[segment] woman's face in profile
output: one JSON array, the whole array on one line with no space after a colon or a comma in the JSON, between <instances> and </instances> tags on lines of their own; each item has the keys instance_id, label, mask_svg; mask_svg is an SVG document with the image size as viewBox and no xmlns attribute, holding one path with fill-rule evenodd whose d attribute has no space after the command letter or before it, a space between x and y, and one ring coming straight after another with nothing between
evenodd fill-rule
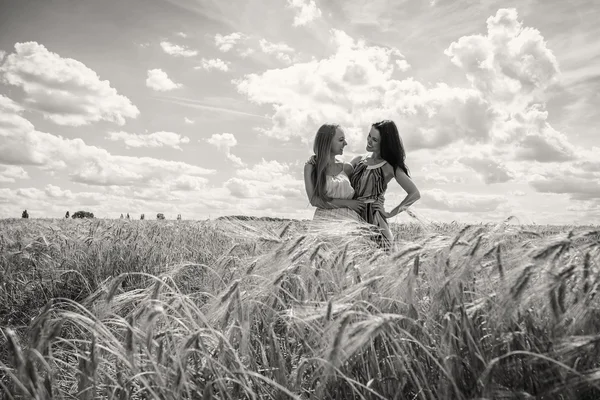
<instances>
[{"instance_id":1,"label":"woman's face in profile","mask_svg":"<svg viewBox=\"0 0 600 400\"><path fill-rule=\"evenodd\" d=\"M342 155L344 147L347 145L344 132L341 128L337 128L331 144L331 153L335 155Z\"/></svg>"},{"instance_id":2,"label":"woman's face in profile","mask_svg":"<svg viewBox=\"0 0 600 400\"><path fill-rule=\"evenodd\" d=\"M380 142L381 138L380 133L375 127L371 127L371 129L369 132L367 139L367 143L366 150L370 152L373 152L380 153Z\"/></svg>"}]
</instances>

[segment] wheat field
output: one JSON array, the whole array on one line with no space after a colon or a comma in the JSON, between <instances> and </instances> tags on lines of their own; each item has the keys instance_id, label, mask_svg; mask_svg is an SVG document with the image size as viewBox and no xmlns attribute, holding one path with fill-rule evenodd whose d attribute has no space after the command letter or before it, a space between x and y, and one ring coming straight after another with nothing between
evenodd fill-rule
<instances>
[{"instance_id":1,"label":"wheat field","mask_svg":"<svg viewBox=\"0 0 600 400\"><path fill-rule=\"evenodd\" d=\"M597 294L600 283L600 228L591 226L522 226L511 223L481 225L414 223L392 226L397 239L389 253L376 247L368 227L352 223L315 224L307 221L239 221L15 220L0 220L0 388L4 399L94 399L534 399L596 399L600 397L600 311Z\"/></svg>"}]
</instances>

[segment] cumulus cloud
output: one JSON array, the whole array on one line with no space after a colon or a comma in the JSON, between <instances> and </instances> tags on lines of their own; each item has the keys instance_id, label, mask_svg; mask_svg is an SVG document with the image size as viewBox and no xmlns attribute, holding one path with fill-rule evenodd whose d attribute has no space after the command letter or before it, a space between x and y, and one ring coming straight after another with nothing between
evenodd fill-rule
<instances>
[{"instance_id":1,"label":"cumulus cloud","mask_svg":"<svg viewBox=\"0 0 600 400\"><path fill-rule=\"evenodd\" d=\"M326 120L335 120L346 128L351 148L358 149L358 143L362 143L366 128L375 121L390 117L396 121L406 143L411 149L439 147L459 139L475 142L484 141L488 139L494 112L475 89L454 88L441 84L428 88L413 79L395 80L390 78L395 68L395 61L402 56L397 49L377 46L369 46L362 40L356 41L342 31L332 30L331 37L336 49L336 53L325 59L295 64L286 68L272 69L260 74L248 74L242 79L234 80L239 92L247 95L250 100L259 104L272 104L275 110L272 116L273 126L262 131L266 135L286 140L297 136L310 143L318 127Z\"/></svg>"},{"instance_id":2,"label":"cumulus cloud","mask_svg":"<svg viewBox=\"0 0 600 400\"><path fill-rule=\"evenodd\" d=\"M182 57L192 57L197 55L199 53L195 50L189 49L187 47L174 44L167 41L160 41L160 45L164 52L170 55Z\"/></svg>"},{"instance_id":3,"label":"cumulus cloud","mask_svg":"<svg viewBox=\"0 0 600 400\"><path fill-rule=\"evenodd\" d=\"M362 40L355 40L344 32L332 28L330 32L335 51L331 56L245 76L234 81L239 92L255 103L273 105L272 125L261 129L262 134L283 140L298 137L307 144L312 142L315 132L323 121L334 120L345 127L351 150L358 151L370 124L381 119L393 119L397 124L408 150L448 148L452 144L478 145L492 144L502 155L499 161L532 160L543 162L571 160L578 150L565 137L548 124L548 114L545 110L545 93L556 81L560 73L556 59L537 30L523 26L514 10L502 10L489 18L486 34L465 36L450 45L445 52L453 63L464 70L471 83L470 87L454 87L443 83L425 84L411 78L399 80L391 78L394 71L408 69L408 63L398 49L369 45ZM509 178L510 173L498 171L481 176L490 182L503 181Z\"/></svg>"},{"instance_id":4,"label":"cumulus cloud","mask_svg":"<svg viewBox=\"0 0 600 400\"><path fill-rule=\"evenodd\" d=\"M396 65L400 71L404 72L410 69L410 65L406 60L402 59L401 60L397 60L395 61Z\"/></svg>"},{"instance_id":5,"label":"cumulus cloud","mask_svg":"<svg viewBox=\"0 0 600 400\"><path fill-rule=\"evenodd\" d=\"M274 202L280 202L284 200L293 200L297 201L306 200L302 190L304 184L302 180L294 178L291 174L290 165L285 163L281 163L274 160L270 161L262 159L260 163L255 164L252 168L246 168L236 171L236 176L226 181L224 187L228 189L231 195L236 198L254 201L253 206L254 209L267 209L275 206Z\"/></svg>"},{"instance_id":6,"label":"cumulus cloud","mask_svg":"<svg viewBox=\"0 0 600 400\"><path fill-rule=\"evenodd\" d=\"M426 183L438 185L441 184L446 184L450 183L450 179L446 176L442 175L438 172L431 172L433 173L426 174L422 179L422 181Z\"/></svg>"},{"instance_id":7,"label":"cumulus cloud","mask_svg":"<svg viewBox=\"0 0 600 400\"><path fill-rule=\"evenodd\" d=\"M155 132L150 134L134 134L120 131L118 132L109 132L108 139L114 141L123 141L127 147L132 147L136 148L143 147L149 147L153 148L160 147L171 147L175 149L182 150L180 145L189 143L189 138L176 133L164 131Z\"/></svg>"},{"instance_id":8,"label":"cumulus cloud","mask_svg":"<svg viewBox=\"0 0 600 400\"><path fill-rule=\"evenodd\" d=\"M251 168L239 169L235 175L246 180L254 180L264 182L283 181L281 180L289 179L290 175L290 165L273 160L271 161L267 161L263 158L260 163L256 164Z\"/></svg>"},{"instance_id":9,"label":"cumulus cloud","mask_svg":"<svg viewBox=\"0 0 600 400\"><path fill-rule=\"evenodd\" d=\"M294 18L293 27L303 26L321 17L322 13L320 9L316 6L315 0L288 0L288 6L295 9L296 13Z\"/></svg>"},{"instance_id":10,"label":"cumulus cloud","mask_svg":"<svg viewBox=\"0 0 600 400\"><path fill-rule=\"evenodd\" d=\"M545 162L554 162L569 161L577 159L575 147L570 143L565 135L560 133L553 129L549 125L539 132L534 132L527 135L519 141L516 151L516 159L523 160Z\"/></svg>"},{"instance_id":11,"label":"cumulus cloud","mask_svg":"<svg viewBox=\"0 0 600 400\"><path fill-rule=\"evenodd\" d=\"M214 38L215 40L215 44L219 50L223 52L227 52L231 50L237 43L247 36L239 32L235 32L227 35L216 34Z\"/></svg>"},{"instance_id":12,"label":"cumulus cloud","mask_svg":"<svg viewBox=\"0 0 600 400\"><path fill-rule=\"evenodd\" d=\"M214 59L208 59L202 58L200 66L194 67L194 69L214 70L218 70L223 71L225 72L229 70L229 62L226 62L218 58Z\"/></svg>"},{"instance_id":13,"label":"cumulus cloud","mask_svg":"<svg viewBox=\"0 0 600 400\"><path fill-rule=\"evenodd\" d=\"M18 180L29 179L29 175L23 168L19 166L9 165L0 165L0 183L13 183Z\"/></svg>"},{"instance_id":14,"label":"cumulus cloud","mask_svg":"<svg viewBox=\"0 0 600 400\"><path fill-rule=\"evenodd\" d=\"M231 161L237 166L244 166L243 162L240 158L236 156L231 153L231 148L237 145L237 141L234 135L229 133L223 133L221 134L213 134L210 138L206 139L205 138L206 142L216 147L225 154L227 158Z\"/></svg>"},{"instance_id":15,"label":"cumulus cloud","mask_svg":"<svg viewBox=\"0 0 600 400\"><path fill-rule=\"evenodd\" d=\"M6 56L6 52L2 50L0 50L0 62L2 62L2 59L3 61L5 54Z\"/></svg>"},{"instance_id":16,"label":"cumulus cloud","mask_svg":"<svg viewBox=\"0 0 600 400\"><path fill-rule=\"evenodd\" d=\"M195 191L207 187L208 181L205 177L191 176L181 176L178 177L170 183L170 190L181 191Z\"/></svg>"},{"instance_id":17,"label":"cumulus cloud","mask_svg":"<svg viewBox=\"0 0 600 400\"><path fill-rule=\"evenodd\" d=\"M265 39L260 39L259 44L262 51L267 54L273 54L279 60L284 62L288 64L292 64L292 59L290 55L296 51L293 48L283 42L277 43L270 42Z\"/></svg>"},{"instance_id":18,"label":"cumulus cloud","mask_svg":"<svg viewBox=\"0 0 600 400\"><path fill-rule=\"evenodd\" d=\"M36 42L15 43L15 52L8 55L0 68L1 82L23 88L25 95L24 103L31 109L41 112L44 117L60 125L80 126L103 120L113 122L119 125L125 124L126 118L136 118L139 114L138 108L126 97L117 93L108 80L103 80L91 69L79 61L69 58L64 58Z\"/></svg>"},{"instance_id":19,"label":"cumulus cloud","mask_svg":"<svg viewBox=\"0 0 600 400\"><path fill-rule=\"evenodd\" d=\"M184 117L184 121L186 124L190 124L190 125L195 123L195 121L186 117Z\"/></svg>"},{"instance_id":20,"label":"cumulus cloud","mask_svg":"<svg viewBox=\"0 0 600 400\"><path fill-rule=\"evenodd\" d=\"M24 166L28 165L37 166L45 170L67 172L71 181L102 186L116 185L127 186L152 186L161 185L181 176L202 176L211 174L216 171L181 162L171 161L147 157L116 156L99 147L87 145L82 139L69 139L36 130L33 124L17 112L11 110L12 104L5 100L1 100L0 108L0 164Z\"/></svg>"},{"instance_id":21,"label":"cumulus cloud","mask_svg":"<svg viewBox=\"0 0 600 400\"><path fill-rule=\"evenodd\" d=\"M18 104L8 97L4 96L5 95L0 94L0 110L1 110L5 112L15 113L19 113L23 111L24 109L22 106Z\"/></svg>"},{"instance_id":22,"label":"cumulus cloud","mask_svg":"<svg viewBox=\"0 0 600 400\"><path fill-rule=\"evenodd\" d=\"M189 36L185 33L183 32L180 32L176 33L176 35L183 38L187 38Z\"/></svg>"},{"instance_id":23,"label":"cumulus cloud","mask_svg":"<svg viewBox=\"0 0 600 400\"><path fill-rule=\"evenodd\" d=\"M500 103L515 110L522 109L534 100L544 99L544 90L556 82L559 72L558 64L555 56L547 47L544 39L538 30L523 26L519 20L516 9L499 9L496 15L487 18L487 35L474 35L461 37L457 42L452 43L445 52L454 64L462 68L474 87L495 103Z\"/></svg>"},{"instance_id":24,"label":"cumulus cloud","mask_svg":"<svg viewBox=\"0 0 600 400\"><path fill-rule=\"evenodd\" d=\"M154 90L159 91L168 91L182 87L182 85L174 82L168 77L167 73L159 69L153 69L147 71L146 86Z\"/></svg>"},{"instance_id":25,"label":"cumulus cloud","mask_svg":"<svg viewBox=\"0 0 600 400\"><path fill-rule=\"evenodd\" d=\"M486 184L504 183L513 179L513 174L500 162L487 157L480 156L478 157L463 157L458 160L460 162L473 170Z\"/></svg>"},{"instance_id":26,"label":"cumulus cloud","mask_svg":"<svg viewBox=\"0 0 600 400\"><path fill-rule=\"evenodd\" d=\"M206 139L208 143L216 147L220 150L225 152L228 151L237 144L237 140L236 140L234 135L229 133L225 133L221 134L213 134L210 138Z\"/></svg>"},{"instance_id":27,"label":"cumulus cloud","mask_svg":"<svg viewBox=\"0 0 600 400\"><path fill-rule=\"evenodd\" d=\"M496 210L501 205L506 203L507 199L501 196L483 195L477 195L472 193L462 192L447 192L437 188L435 189L421 191L422 196L419 202L419 207L423 206L430 208L455 212L468 212L472 213L489 212Z\"/></svg>"},{"instance_id":28,"label":"cumulus cloud","mask_svg":"<svg viewBox=\"0 0 600 400\"><path fill-rule=\"evenodd\" d=\"M535 190L542 193L567 194L573 200L586 201L600 198L600 169L593 169L581 168L585 165L587 166L594 165L600 168L600 163L596 161L586 162L573 165L554 166L543 171L538 171L530 176L529 183Z\"/></svg>"}]
</instances>

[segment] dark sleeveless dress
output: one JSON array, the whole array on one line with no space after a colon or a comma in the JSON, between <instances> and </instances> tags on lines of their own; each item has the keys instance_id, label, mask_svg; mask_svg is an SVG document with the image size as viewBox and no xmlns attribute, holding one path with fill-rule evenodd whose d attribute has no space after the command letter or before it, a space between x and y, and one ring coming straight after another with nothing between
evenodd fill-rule
<instances>
[{"instance_id":1,"label":"dark sleeveless dress","mask_svg":"<svg viewBox=\"0 0 600 400\"><path fill-rule=\"evenodd\" d=\"M351 182L355 192L354 199L364 200L367 204L364 210L361 214L361 218L367 222L376 226L380 229L382 245L388 246L392 243L393 237L386 218L372 207L374 203L384 204L384 195L387 188L387 184L385 180L385 175L382 167L387 163L386 161L373 165L368 165L365 155L355 166L354 173L351 178Z\"/></svg>"}]
</instances>

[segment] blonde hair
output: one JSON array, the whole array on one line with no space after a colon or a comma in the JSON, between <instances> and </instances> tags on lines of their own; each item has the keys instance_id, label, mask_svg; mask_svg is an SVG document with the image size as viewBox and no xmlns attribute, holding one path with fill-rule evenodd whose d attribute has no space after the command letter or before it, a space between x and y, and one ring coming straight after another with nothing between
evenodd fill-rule
<instances>
[{"instance_id":1,"label":"blonde hair","mask_svg":"<svg viewBox=\"0 0 600 400\"><path fill-rule=\"evenodd\" d=\"M323 124L319 129L316 134L313 147L313 151L315 154L315 166L313 169L311 178L314 186L314 196L325 201L329 201L331 200L326 194L326 172L329 162L329 158L331 150L331 145L337 129L339 128L339 124Z\"/></svg>"}]
</instances>

